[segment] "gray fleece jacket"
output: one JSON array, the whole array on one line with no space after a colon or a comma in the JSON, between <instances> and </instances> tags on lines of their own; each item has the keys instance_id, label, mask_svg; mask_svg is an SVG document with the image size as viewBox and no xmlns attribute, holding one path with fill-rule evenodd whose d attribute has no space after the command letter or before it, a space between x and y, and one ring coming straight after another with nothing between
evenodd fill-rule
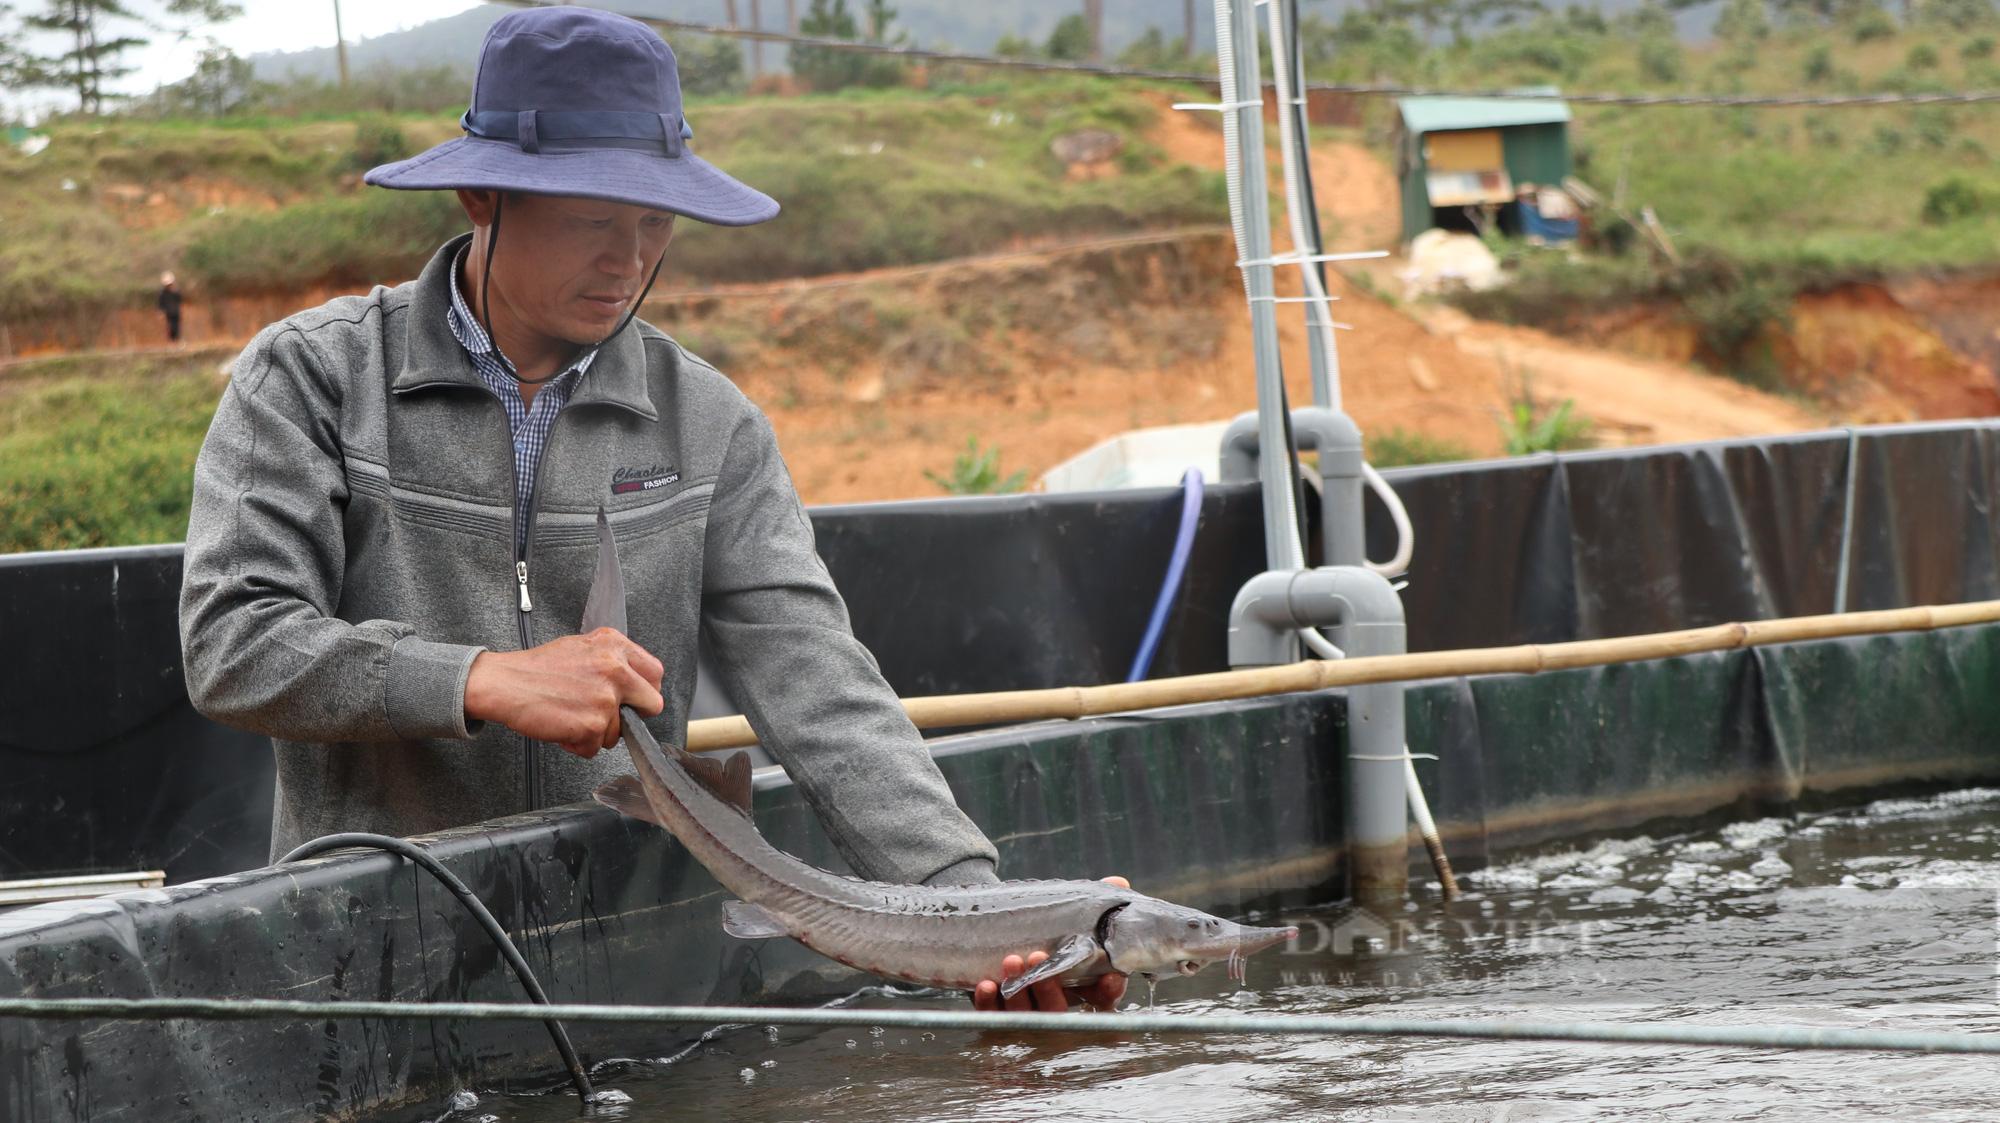
<instances>
[{"instance_id":1,"label":"gray fleece jacket","mask_svg":"<svg viewBox=\"0 0 2000 1123\"><path fill-rule=\"evenodd\" d=\"M505 413L448 330L449 270L463 238L445 245L416 281L303 311L267 328L242 352L197 461L180 609L186 682L195 707L216 721L273 736L278 761L273 855L315 836L350 829L406 836L584 798L630 765L617 749L587 761L494 724L467 723L463 689L476 653L536 646L577 630L595 557L594 514L608 510L627 579L631 637L665 663L665 713L648 723L664 743L682 740L694 685L696 629L704 629L727 684L765 745L793 776L836 845L863 876L900 883L993 880L994 847L962 813L871 656L854 637L766 419L726 378L652 326L637 321L604 347L554 423L537 476L525 564L514 551L514 459Z\"/></svg>"}]
</instances>

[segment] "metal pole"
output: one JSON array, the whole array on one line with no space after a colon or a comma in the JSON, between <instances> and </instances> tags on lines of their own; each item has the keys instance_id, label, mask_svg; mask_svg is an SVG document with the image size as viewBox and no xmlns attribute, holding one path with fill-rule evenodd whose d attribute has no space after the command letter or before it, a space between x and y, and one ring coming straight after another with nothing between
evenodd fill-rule
<instances>
[{"instance_id":1,"label":"metal pole","mask_svg":"<svg viewBox=\"0 0 2000 1123\"><path fill-rule=\"evenodd\" d=\"M333 8L336 30L337 61L340 86L344 89L349 85L349 66L339 0L333 0Z\"/></svg>"}]
</instances>

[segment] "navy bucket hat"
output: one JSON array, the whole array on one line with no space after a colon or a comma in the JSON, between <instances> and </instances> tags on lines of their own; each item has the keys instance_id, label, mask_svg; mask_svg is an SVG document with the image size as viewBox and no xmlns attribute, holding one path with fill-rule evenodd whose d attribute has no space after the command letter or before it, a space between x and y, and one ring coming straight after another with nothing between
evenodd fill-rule
<instances>
[{"instance_id":1,"label":"navy bucket hat","mask_svg":"<svg viewBox=\"0 0 2000 1123\"><path fill-rule=\"evenodd\" d=\"M470 107L460 121L466 134L411 158L372 168L364 182L394 190L485 189L598 199L662 210L717 225L746 226L774 218L780 209L773 199L729 176L688 150L691 133L683 116L676 61L671 48L652 29L627 17L579 7L548 7L513 13L498 20L486 34L474 79Z\"/></svg>"}]
</instances>

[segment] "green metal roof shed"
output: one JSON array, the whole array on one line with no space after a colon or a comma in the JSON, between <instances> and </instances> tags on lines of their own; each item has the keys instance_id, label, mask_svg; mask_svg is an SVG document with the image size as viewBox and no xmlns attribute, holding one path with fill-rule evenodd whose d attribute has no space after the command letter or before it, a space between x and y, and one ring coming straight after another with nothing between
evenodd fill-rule
<instances>
[{"instance_id":1,"label":"green metal roof shed","mask_svg":"<svg viewBox=\"0 0 2000 1123\"><path fill-rule=\"evenodd\" d=\"M1537 88L1522 92L1551 95L1546 98L1491 98L1413 97L1398 99L1402 133L1398 145L1398 174L1401 187L1404 242L1434 225L1433 207L1459 205L1460 192L1498 194L1522 183L1559 184L1571 171L1568 131L1572 113L1553 88ZM1444 198L1433 201L1433 187ZM1479 155L1498 149L1491 158ZM1479 166L1497 161L1498 167Z\"/></svg>"}]
</instances>

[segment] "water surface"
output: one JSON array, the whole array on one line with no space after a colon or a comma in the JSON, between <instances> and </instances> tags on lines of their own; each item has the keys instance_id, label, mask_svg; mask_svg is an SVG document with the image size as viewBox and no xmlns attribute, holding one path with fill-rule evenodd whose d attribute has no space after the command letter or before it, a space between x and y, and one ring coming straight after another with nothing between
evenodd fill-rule
<instances>
[{"instance_id":1,"label":"water surface","mask_svg":"<svg viewBox=\"0 0 2000 1123\"><path fill-rule=\"evenodd\" d=\"M1216 966L1198 978L1162 981L1155 1009L1189 1015L1236 1012L1730 1025L1780 1024L2000 1032L1996 992L1996 894L2000 873L2000 790L1983 789L1540 853L1469 876L1467 899L1447 910L1428 902L1387 917L1334 907L1285 914L1305 932L1297 946L1256 956L1240 989ZM1644 1046L1365 1038L1018 1037L974 1032L743 1027L723 1030L677 1056L601 1064L595 1079L631 1098L599 1115L632 1123L691 1118L750 1120L1324 1120L1657 1120L1989 1119L1999 1117L2000 1059L1902 1054L1773 1052ZM555 1123L576 1118L573 1097L462 1097L447 1119L498 1123ZM858 1004L886 1009L959 1009L962 997L868 994ZM1130 998L1144 1005L1147 987L1135 979Z\"/></svg>"}]
</instances>

